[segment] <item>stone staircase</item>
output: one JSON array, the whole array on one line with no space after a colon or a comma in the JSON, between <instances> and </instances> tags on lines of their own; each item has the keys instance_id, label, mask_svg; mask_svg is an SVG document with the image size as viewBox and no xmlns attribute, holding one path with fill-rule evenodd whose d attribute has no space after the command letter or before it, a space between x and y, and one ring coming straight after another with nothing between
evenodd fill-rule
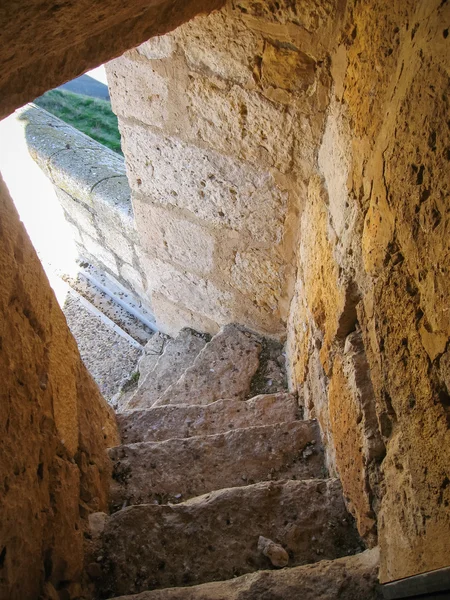
<instances>
[{"instance_id":1,"label":"stone staircase","mask_svg":"<svg viewBox=\"0 0 450 600\"><path fill-rule=\"evenodd\" d=\"M304 421L295 396L285 392L279 347L238 326L228 325L210 340L190 330L183 330L175 340L154 336L147 346L160 351L147 353L142 360L140 386L124 404L128 408L117 414L123 444L109 450L113 466L110 517L100 512L90 516L89 561L86 568L96 599L119 598L130 600L226 600L345 599L356 600L380 598L376 581L378 560L376 548L366 552L344 503L339 480L327 478L318 425L314 420ZM254 395L255 390L271 392Z\"/></svg>"}]
</instances>

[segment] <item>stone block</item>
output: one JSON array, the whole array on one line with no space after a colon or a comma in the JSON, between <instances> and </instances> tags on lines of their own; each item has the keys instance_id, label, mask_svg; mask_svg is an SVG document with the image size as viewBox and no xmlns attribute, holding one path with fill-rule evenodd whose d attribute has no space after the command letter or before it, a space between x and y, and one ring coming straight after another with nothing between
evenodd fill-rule
<instances>
[{"instance_id":1,"label":"stone block","mask_svg":"<svg viewBox=\"0 0 450 600\"><path fill-rule=\"evenodd\" d=\"M105 180L98 183L92 191L91 196L93 207L97 216L97 222L101 231L103 226L124 230L124 234L130 239L137 241L137 235L135 227L131 198L131 192L126 175L124 173Z\"/></svg>"},{"instance_id":2,"label":"stone block","mask_svg":"<svg viewBox=\"0 0 450 600\"><path fill-rule=\"evenodd\" d=\"M282 0L274 4L267 3L266 0L240 0L236 8L245 17L256 19L262 28L264 22L292 27L294 25L310 32L314 32L327 25L331 14L334 16L338 13L338 0L327 0L323 2L304 0Z\"/></svg>"},{"instance_id":3,"label":"stone block","mask_svg":"<svg viewBox=\"0 0 450 600\"><path fill-rule=\"evenodd\" d=\"M218 77L224 80L238 83L247 86L254 86L253 71L256 59L262 52L264 42L262 36L256 34L244 25L242 21L225 10L201 17L184 24L175 34L185 54L188 65L193 70Z\"/></svg>"},{"instance_id":4,"label":"stone block","mask_svg":"<svg viewBox=\"0 0 450 600\"><path fill-rule=\"evenodd\" d=\"M170 33L163 36L156 36L145 42L136 48L137 52L146 58L150 60L168 58L172 55L175 50L176 45L172 34Z\"/></svg>"},{"instance_id":5,"label":"stone block","mask_svg":"<svg viewBox=\"0 0 450 600\"><path fill-rule=\"evenodd\" d=\"M48 163L49 159L56 154L69 148L94 148L99 145L93 140L43 109L35 106L27 106L17 111L18 119L24 124L26 141L30 154L47 176L51 178L51 174Z\"/></svg>"},{"instance_id":6,"label":"stone block","mask_svg":"<svg viewBox=\"0 0 450 600\"><path fill-rule=\"evenodd\" d=\"M48 164L54 184L76 199L89 205L93 204L91 195L97 184L109 178L113 178L119 175L124 175L124 162L121 156L101 145L96 143L96 147L69 149L59 152L49 159Z\"/></svg>"},{"instance_id":7,"label":"stone block","mask_svg":"<svg viewBox=\"0 0 450 600\"><path fill-rule=\"evenodd\" d=\"M229 291L221 289L215 285L212 281L193 274L185 270L180 270L175 267L156 258L151 257L143 252L139 252L139 259L147 279L148 293L153 297L155 293L162 294L173 303L184 307L193 312L204 316L213 321L220 323L233 321L233 312L231 308L233 296ZM153 307L156 313L156 308L152 301Z\"/></svg>"},{"instance_id":8,"label":"stone block","mask_svg":"<svg viewBox=\"0 0 450 600\"><path fill-rule=\"evenodd\" d=\"M272 259L269 254L261 251L253 250L242 252L237 252L234 263L231 269L231 276L232 284L243 294L251 297L254 302L259 306L263 306L273 311L277 310L280 297L283 292L284 272L285 269L283 263Z\"/></svg>"},{"instance_id":9,"label":"stone block","mask_svg":"<svg viewBox=\"0 0 450 600\"><path fill-rule=\"evenodd\" d=\"M214 334L219 331L219 324L215 321L171 301L165 295L156 292L152 296L152 306L157 325L160 330L174 338L183 328L187 326L204 333Z\"/></svg>"},{"instance_id":10,"label":"stone block","mask_svg":"<svg viewBox=\"0 0 450 600\"><path fill-rule=\"evenodd\" d=\"M105 245L109 250L123 261L132 265L134 256L132 243L125 237L121 231L111 227L104 227L102 229L103 238Z\"/></svg>"},{"instance_id":11,"label":"stone block","mask_svg":"<svg viewBox=\"0 0 450 600\"><path fill-rule=\"evenodd\" d=\"M144 250L163 259L169 260L187 268L206 274L213 269L214 239L206 229L182 217L178 217L175 211L166 209L149 203L135 196L134 201L135 218L140 236L140 241Z\"/></svg>"},{"instance_id":12,"label":"stone block","mask_svg":"<svg viewBox=\"0 0 450 600\"><path fill-rule=\"evenodd\" d=\"M92 238L97 239L99 238L99 234L96 228L93 214L87 209L85 205L81 203L59 188L55 187L56 194L61 205L71 221L76 225L78 229L86 233Z\"/></svg>"},{"instance_id":13,"label":"stone block","mask_svg":"<svg viewBox=\"0 0 450 600\"><path fill-rule=\"evenodd\" d=\"M211 79L200 75L192 74L186 92L185 99L189 128L187 134L192 141L200 140L211 148L248 161L257 166L266 165L275 167L282 172L288 172L292 167L295 129L298 128L302 138L302 146L311 137L302 120L296 116L294 111L268 100L257 91L249 91L237 85L221 89Z\"/></svg>"},{"instance_id":14,"label":"stone block","mask_svg":"<svg viewBox=\"0 0 450 600\"><path fill-rule=\"evenodd\" d=\"M162 128L169 117L168 90L167 80L150 67L147 61L138 61L127 56L123 56L107 64L108 80L113 110L117 114L124 117L136 119L142 122L154 125Z\"/></svg>"},{"instance_id":15,"label":"stone block","mask_svg":"<svg viewBox=\"0 0 450 600\"><path fill-rule=\"evenodd\" d=\"M125 281L132 290L136 291L139 295L143 295L145 286L143 281L142 276L134 267L126 263L124 263L120 266L119 271L120 277Z\"/></svg>"},{"instance_id":16,"label":"stone block","mask_svg":"<svg viewBox=\"0 0 450 600\"><path fill-rule=\"evenodd\" d=\"M316 62L305 53L295 49L276 46L270 43L266 43L262 57L261 70L261 82L264 87L269 87L278 88L290 92L305 91L315 83Z\"/></svg>"},{"instance_id":17,"label":"stone block","mask_svg":"<svg viewBox=\"0 0 450 600\"><path fill-rule=\"evenodd\" d=\"M101 268L105 267L116 275L119 275L116 259L112 253L99 243L88 235L83 233L82 238L83 245L88 254L94 259L94 263L97 263Z\"/></svg>"},{"instance_id":18,"label":"stone block","mask_svg":"<svg viewBox=\"0 0 450 600\"><path fill-rule=\"evenodd\" d=\"M344 493L350 509L356 520L359 532L368 545L372 547L377 544L376 517L372 504L375 493L374 487L378 476L378 462L384 457L384 447L379 430L376 413L376 403L368 366L360 333L352 333L346 339L344 356L335 360L332 376L329 387L329 411L331 430L335 448L336 465L340 475Z\"/></svg>"},{"instance_id":19,"label":"stone block","mask_svg":"<svg viewBox=\"0 0 450 600\"><path fill-rule=\"evenodd\" d=\"M130 182L132 189L163 205L171 205L188 210L199 218L219 227L226 226L250 235L261 243L278 243L282 238L286 213L287 193L280 190L269 172L254 168L237 160L223 156L211 150L206 151L153 133L139 125L124 125L122 128Z\"/></svg>"}]
</instances>

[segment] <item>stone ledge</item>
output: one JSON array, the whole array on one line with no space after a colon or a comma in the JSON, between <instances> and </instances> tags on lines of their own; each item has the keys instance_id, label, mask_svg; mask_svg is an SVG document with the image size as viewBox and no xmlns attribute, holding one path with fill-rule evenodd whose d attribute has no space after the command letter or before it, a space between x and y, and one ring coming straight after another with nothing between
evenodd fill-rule
<instances>
[{"instance_id":1,"label":"stone ledge","mask_svg":"<svg viewBox=\"0 0 450 600\"><path fill-rule=\"evenodd\" d=\"M33 159L52 182L67 219L74 228L74 236L81 253L89 258L103 270L121 279L123 284L148 302L148 297L142 292L144 275L139 269L138 255L136 250L139 240L135 225L131 201L131 193L126 174L124 158L39 107L29 105L18 111L18 119L23 123L28 149Z\"/></svg>"}]
</instances>

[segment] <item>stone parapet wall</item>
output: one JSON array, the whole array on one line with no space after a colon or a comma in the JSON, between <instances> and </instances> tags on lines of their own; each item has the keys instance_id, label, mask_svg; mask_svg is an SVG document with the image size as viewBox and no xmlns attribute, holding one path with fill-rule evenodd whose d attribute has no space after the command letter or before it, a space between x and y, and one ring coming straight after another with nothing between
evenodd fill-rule
<instances>
[{"instance_id":1,"label":"stone parapet wall","mask_svg":"<svg viewBox=\"0 0 450 600\"><path fill-rule=\"evenodd\" d=\"M309 178L315 167L315 155L321 138L331 81L325 51L333 38L340 14L338 3L330 2L326 7L304 6L304 18L308 23L308 30L287 12L272 13L263 2L228 3L222 11L193 20L168 35L153 39L106 65L113 109L118 114L137 227L145 256L148 291L157 321L176 329L186 325L210 332L233 320L270 335L284 336L295 279L295 256L299 214Z\"/></svg>"},{"instance_id":2,"label":"stone parapet wall","mask_svg":"<svg viewBox=\"0 0 450 600\"><path fill-rule=\"evenodd\" d=\"M131 204L131 195L125 171L124 159L120 156L44 110L30 104L19 112L19 118L24 125L28 148L33 158L52 182L67 220L72 226L73 236L81 254L136 293L145 303L150 304L145 292L146 279L140 246Z\"/></svg>"}]
</instances>

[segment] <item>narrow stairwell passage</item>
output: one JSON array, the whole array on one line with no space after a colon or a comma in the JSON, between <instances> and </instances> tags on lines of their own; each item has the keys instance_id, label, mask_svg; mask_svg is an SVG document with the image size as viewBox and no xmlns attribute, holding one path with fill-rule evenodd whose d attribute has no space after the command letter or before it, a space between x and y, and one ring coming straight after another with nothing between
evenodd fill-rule
<instances>
[{"instance_id":1,"label":"narrow stairwell passage","mask_svg":"<svg viewBox=\"0 0 450 600\"><path fill-rule=\"evenodd\" d=\"M377 584L378 550L366 550L347 511L339 480L327 477L317 422L302 420L302 410L295 397L279 385L275 393L252 396L255 381L268 377L272 386L274 366L262 351L266 343L262 338L235 325L228 325L209 341L191 330L183 330L177 339L164 342L164 351L154 360L146 360L140 388L124 404L129 407L117 415L123 444L109 450L114 467L110 517L98 512L90 516L91 538L88 542L89 561L86 568L96 599L116 598L140 600L186 599L239 600L339 599L356 600L380 598ZM264 550L261 537L270 539L273 552ZM273 375L263 375L269 367Z\"/></svg>"}]
</instances>

